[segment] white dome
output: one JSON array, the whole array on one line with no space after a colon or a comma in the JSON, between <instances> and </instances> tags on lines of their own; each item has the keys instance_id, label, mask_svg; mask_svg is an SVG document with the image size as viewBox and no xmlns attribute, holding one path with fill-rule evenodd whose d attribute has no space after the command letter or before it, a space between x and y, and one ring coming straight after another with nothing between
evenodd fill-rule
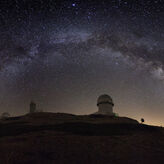
<instances>
[{"instance_id":1,"label":"white dome","mask_svg":"<svg viewBox=\"0 0 164 164\"><path fill-rule=\"evenodd\" d=\"M106 103L110 104L114 106L112 98L108 95L106 94L104 94L100 96L99 97L97 101L97 106L100 104L106 104Z\"/></svg>"}]
</instances>

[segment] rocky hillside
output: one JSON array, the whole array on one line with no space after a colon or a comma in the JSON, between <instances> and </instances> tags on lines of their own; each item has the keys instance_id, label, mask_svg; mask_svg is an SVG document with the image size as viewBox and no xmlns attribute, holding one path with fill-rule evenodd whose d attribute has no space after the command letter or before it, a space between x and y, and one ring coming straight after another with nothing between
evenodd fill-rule
<instances>
[{"instance_id":1,"label":"rocky hillside","mask_svg":"<svg viewBox=\"0 0 164 164\"><path fill-rule=\"evenodd\" d=\"M40 164L59 164L57 163L79 164L96 163L98 164L107 163L105 164L114 163L118 164L127 163L131 164L136 163L164 163L164 129L160 127L151 126L139 124L136 120L124 117L113 117L98 115L91 115L79 116L70 114L56 113L35 113L17 117L12 117L0 120L0 163L5 164L27 164L31 163Z\"/></svg>"}]
</instances>

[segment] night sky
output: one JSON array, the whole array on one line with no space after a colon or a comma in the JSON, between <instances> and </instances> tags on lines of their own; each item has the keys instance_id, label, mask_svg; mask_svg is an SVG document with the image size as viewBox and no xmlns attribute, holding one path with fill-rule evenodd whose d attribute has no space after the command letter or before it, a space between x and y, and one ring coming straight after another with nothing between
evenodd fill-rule
<instances>
[{"instance_id":1,"label":"night sky","mask_svg":"<svg viewBox=\"0 0 164 164\"><path fill-rule=\"evenodd\" d=\"M97 111L96 101L98 96L105 93L112 97L115 104L114 111L120 115L138 119L144 118L146 123L157 125L164 125L164 4L163 0L89 0L5 0L1 0L0 3L0 113L4 112L8 112L12 115L18 115L27 113L29 109L29 104L31 100L36 101L39 110L54 112L62 112L78 114L89 114Z\"/></svg>"}]
</instances>

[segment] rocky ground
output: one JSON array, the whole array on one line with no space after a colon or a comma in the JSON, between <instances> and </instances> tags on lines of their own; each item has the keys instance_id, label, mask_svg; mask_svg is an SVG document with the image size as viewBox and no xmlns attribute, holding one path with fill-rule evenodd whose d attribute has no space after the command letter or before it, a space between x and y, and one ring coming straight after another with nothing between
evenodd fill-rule
<instances>
[{"instance_id":1,"label":"rocky ground","mask_svg":"<svg viewBox=\"0 0 164 164\"><path fill-rule=\"evenodd\" d=\"M164 128L140 124L135 120L124 117L112 117L96 115L76 116L76 115L57 113L35 113L17 117L13 117L1 120L0 121L0 164L58 164L88 164L86 163L95 164L118 164L127 163L131 164L135 163L142 164L153 164L164 163Z\"/></svg>"}]
</instances>

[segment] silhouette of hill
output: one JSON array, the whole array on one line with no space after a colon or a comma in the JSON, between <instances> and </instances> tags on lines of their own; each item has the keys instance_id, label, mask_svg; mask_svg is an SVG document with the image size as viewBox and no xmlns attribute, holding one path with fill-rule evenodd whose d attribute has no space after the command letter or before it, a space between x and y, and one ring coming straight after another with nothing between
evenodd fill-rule
<instances>
[{"instance_id":1,"label":"silhouette of hill","mask_svg":"<svg viewBox=\"0 0 164 164\"><path fill-rule=\"evenodd\" d=\"M78 164L95 163L131 163L160 163L164 162L164 129L160 127L140 124L135 120L125 117L112 117L100 115L76 115L60 113L34 113L16 117L11 117L0 120L0 161L5 164L12 163L12 164L41 163L74 163Z\"/></svg>"}]
</instances>

